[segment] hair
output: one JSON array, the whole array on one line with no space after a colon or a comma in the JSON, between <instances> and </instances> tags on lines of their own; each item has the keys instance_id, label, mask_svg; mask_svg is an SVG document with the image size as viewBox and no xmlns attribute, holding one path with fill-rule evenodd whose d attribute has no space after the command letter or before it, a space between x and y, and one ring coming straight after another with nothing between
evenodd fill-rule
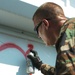
<instances>
[{"instance_id":1,"label":"hair","mask_svg":"<svg viewBox=\"0 0 75 75\"><path fill-rule=\"evenodd\" d=\"M49 18L50 19L56 19L58 15L59 16L65 16L62 8L57 4L51 2L47 2L43 4L38 8L34 14L32 19L34 20L36 17L36 19L40 19L40 20Z\"/></svg>"}]
</instances>

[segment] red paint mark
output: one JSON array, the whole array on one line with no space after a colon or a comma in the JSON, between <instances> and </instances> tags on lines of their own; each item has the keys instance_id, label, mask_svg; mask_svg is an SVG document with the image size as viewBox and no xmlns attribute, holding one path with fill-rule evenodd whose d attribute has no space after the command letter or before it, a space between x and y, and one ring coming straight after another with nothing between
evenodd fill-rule
<instances>
[{"instance_id":1,"label":"red paint mark","mask_svg":"<svg viewBox=\"0 0 75 75\"><path fill-rule=\"evenodd\" d=\"M31 73L28 75L33 75Z\"/></svg>"},{"instance_id":2,"label":"red paint mark","mask_svg":"<svg viewBox=\"0 0 75 75\"><path fill-rule=\"evenodd\" d=\"M31 50L33 49L33 45L32 44L28 44L28 50L26 52L26 57L27 55L30 51Z\"/></svg>"},{"instance_id":3,"label":"red paint mark","mask_svg":"<svg viewBox=\"0 0 75 75\"><path fill-rule=\"evenodd\" d=\"M33 50L33 45L32 44L28 44L28 50L25 52L22 48L17 45L13 43L5 43L4 45L3 43L0 47L0 51L4 50L8 48L15 48L21 52L24 56L26 59L27 54L31 51L29 50Z\"/></svg>"}]
</instances>

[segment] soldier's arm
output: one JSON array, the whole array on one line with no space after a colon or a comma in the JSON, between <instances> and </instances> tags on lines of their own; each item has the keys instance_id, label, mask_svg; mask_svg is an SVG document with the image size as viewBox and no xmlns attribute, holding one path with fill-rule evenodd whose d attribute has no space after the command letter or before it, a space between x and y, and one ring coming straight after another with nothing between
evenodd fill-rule
<instances>
[{"instance_id":1,"label":"soldier's arm","mask_svg":"<svg viewBox=\"0 0 75 75\"><path fill-rule=\"evenodd\" d=\"M46 75L54 75L55 69L55 68L47 64L42 64L40 69L43 74Z\"/></svg>"}]
</instances>

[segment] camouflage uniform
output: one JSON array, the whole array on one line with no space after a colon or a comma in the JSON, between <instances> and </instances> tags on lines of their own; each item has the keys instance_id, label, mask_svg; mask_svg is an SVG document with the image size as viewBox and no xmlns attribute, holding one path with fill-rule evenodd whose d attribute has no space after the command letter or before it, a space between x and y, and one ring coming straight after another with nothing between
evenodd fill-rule
<instances>
[{"instance_id":1,"label":"camouflage uniform","mask_svg":"<svg viewBox=\"0 0 75 75\"><path fill-rule=\"evenodd\" d=\"M57 53L56 64L55 68L50 66L50 65L45 64L41 66L41 72L46 75L75 75L75 18L71 18L73 19L68 19L64 24L61 29L60 34L58 40L56 44L56 49Z\"/></svg>"}]
</instances>

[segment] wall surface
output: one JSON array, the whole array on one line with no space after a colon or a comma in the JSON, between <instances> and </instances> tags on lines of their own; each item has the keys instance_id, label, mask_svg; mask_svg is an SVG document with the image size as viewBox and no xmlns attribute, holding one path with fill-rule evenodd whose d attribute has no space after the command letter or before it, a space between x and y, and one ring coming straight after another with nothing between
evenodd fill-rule
<instances>
[{"instance_id":1,"label":"wall surface","mask_svg":"<svg viewBox=\"0 0 75 75\"><path fill-rule=\"evenodd\" d=\"M53 47L48 47L41 43L37 42L34 42L36 41L29 39L31 40L26 39L24 35L22 34L20 34L15 32L14 31L14 35L12 34L13 32L9 31L4 29L5 30L1 29L3 30L0 29L0 75L27 75L26 70L26 55L30 49L33 49L37 51L40 57L43 62L52 65L50 66L54 66L55 65L56 53L55 48ZM41 72L38 72L38 70L34 71L39 73L37 73L33 74L36 75ZM8 33L10 32L11 34ZM42 74L39 74L40 75Z\"/></svg>"}]
</instances>

